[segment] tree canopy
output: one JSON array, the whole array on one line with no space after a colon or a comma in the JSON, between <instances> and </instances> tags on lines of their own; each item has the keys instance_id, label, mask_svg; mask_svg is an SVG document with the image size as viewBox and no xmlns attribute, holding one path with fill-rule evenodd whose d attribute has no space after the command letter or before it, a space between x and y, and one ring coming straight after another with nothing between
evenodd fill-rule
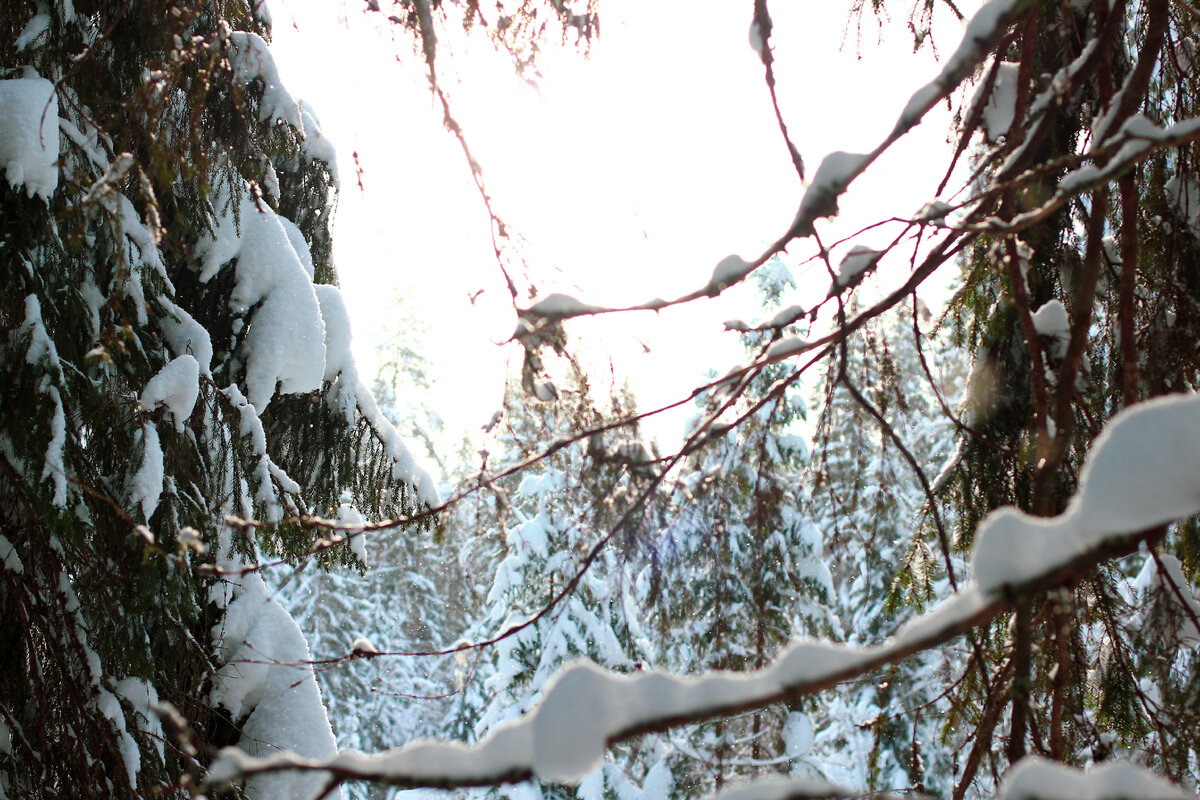
<instances>
[{"instance_id":1,"label":"tree canopy","mask_svg":"<svg viewBox=\"0 0 1200 800\"><path fill-rule=\"evenodd\" d=\"M433 459L456 466L439 494L398 433L403 376L367 388L350 352L350 323L329 245L340 175L315 111L292 97L269 52L270 14L249 0L38 0L0 8L0 263L4 418L0 433L0 796L317 798L430 787L510 797L696 797L727 789L744 797L845 797L918 791L951 798L1189 797L1200 779L1200 535L1200 324L1197 9L1187 0L921 0L908 13L916 45L927 44L935 14L962 17L963 35L872 151L802 158L775 88L800 77L778 72L770 3L754 0L744 11L790 166L805 185L793 222L756 257L726 256L704 285L617 308L535 291L519 267L520 239L498 214L439 74L439 39L480 26L525 71L548 40L588 41L600 31L596 3L368 2L410 39L487 212L524 359L482 451ZM762 318L724 323L747 349L742 365L679 396L696 408L680 446L665 454L642 439L632 397L598 388L571 353L576 319L661 311L719 294L749 279L761 290ZM941 103L955 108L951 162L932 165L929 204L880 221L887 248L824 236L854 182ZM811 308L788 304L792 266L807 258L828 275L828 292ZM396 376L423 374L403 347L388 370ZM936 279L953 290L934 312L922 296ZM847 14L889 13L886 2L853 2ZM812 405L813 451L802 435Z\"/></svg>"}]
</instances>

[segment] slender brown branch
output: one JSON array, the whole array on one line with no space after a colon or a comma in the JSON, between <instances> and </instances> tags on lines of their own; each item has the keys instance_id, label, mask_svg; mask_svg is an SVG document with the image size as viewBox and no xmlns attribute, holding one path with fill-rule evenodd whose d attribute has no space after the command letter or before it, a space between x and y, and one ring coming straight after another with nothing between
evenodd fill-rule
<instances>
[{"instance_id":1,"label":"slender brown branch","mask_svg":"<svg viewBox=\"0 0 1200 800\"><path fill-rule=\"evenodd\" d=\"M1135 296L1139 255L1138 242L1138 194L1133 172L1122 177L1118 184L1121 208L1120 249L1121 264L1118 309L1118 327L1120 339L1122 390L1123 407L1129 407L1139 401L1139 368L1134 321L1135 307Z\"/></svg>"}]
</instances>

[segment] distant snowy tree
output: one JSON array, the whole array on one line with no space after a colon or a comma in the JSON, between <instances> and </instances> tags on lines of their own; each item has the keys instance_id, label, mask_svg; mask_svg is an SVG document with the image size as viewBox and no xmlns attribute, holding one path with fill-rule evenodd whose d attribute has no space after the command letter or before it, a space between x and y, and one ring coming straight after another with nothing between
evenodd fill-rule
<instances>
[{"instance_id":1,"label":"distant snowy tree","mask_svg":"<svg viewBox=\"0 0 1200 800\"><path fill-rule=\"evenodd\" d=\"M643 578L655 631L653 655L655 666L691 674L712 670L744 671L763 668L792 637L827 634L841 627L833 610L834 588L825 560L822 534L805 513L803 492L796 490L810 455L799 425L807 411L802 397L795 391L782 391L755 409L739 401L723 412L722 407L736 399L727 387L720 385L700 402L701 412L692 426L713 428L712 440L688 459L672 501L674 514L656 546L656 559ZM690 797L721 786L733 777L806 770L807 737L798 730L812 725L800 705L775 707L689 729L671 737L675 753L670 761L679 797ZM795 285L787 267L776 261L759 277L766 321L790 311L778 308L784 292ZM760 398L784 374L779 367L766 367L749 379L743 398ZM787 325L774 333L744 332L743 341L751 355L762 351L791 328ZM726 433L719 432L727 414L748 414L746 421Z\"/></svg>"},{"instance_id":2,"label":"distant snowy tree","mask_svg":"<svg viewBox=\"0 0 1200 800\"><path fill-rule=\"evenodd\" d=\"M466 637L475 642L524 626L484 650L472 676L478 687L465 689L479 699L472 738L479 738L528 711L540 698L548 680L565 664L582 657L622 672L638 668L646 648L628 580L628 550L641 533L632 521L608 543L606 525L626 513L650 454L634 441L610 442L599 436L580 440L510 477L497 480L488 490L502 502L488 523L504 533L503 543L468 542L472 548L491 547L494 573L479 609L481 617ZM497 424L497 451L489 457L488 469L499 474L529 458L547 441L569 441L574 434L628 414L627 399L615 396L616 407L604 413L596 408L585 377L577 370L552 404L510 393L502 419ZM639 796L638 775L628 775L619 754L573 789L544 785L534 788L499 789L500 796L525 797L531 791L545 797L569 797L590 800L617 794L622 797ZM459 533L470 539L496 534L469 526ZM552 601L577 577L580 583L556 606ZM469 512L456 518L471 524Z\"/></svg>"},{"instance_id":3,"label":"distant snowy tree","mask_svg":"<svg viewBox=\"0 0 1200 800\"><path fill-rule=\"evenodd\" d=\"M931 483L954 454L955 428L942 407L959 407L963 370L954 352L923 332L918 351L911 305L903 305L865 327L847 341L845 359L833 359L813 397L821 407L810 474L812 482L810 508L817 525L825 532L838 608L849 643L877 644L947 591L946 574L938 559L937 531L923 486L897 447L906 447ZM952 765L945 756L941 714L949 704L938 698L949 667L947 654L935 652L890 668L874 681L850 685L822 699L815 748L825 773L847 784L898 791L913 788L943 791ZM885 433L872 411L879 413L900 440L900 446ZM866 403L860 403L841 378L843 372ZM918 326L929 322L927 310L918 305Z\"/></svg>"}]
</instances>

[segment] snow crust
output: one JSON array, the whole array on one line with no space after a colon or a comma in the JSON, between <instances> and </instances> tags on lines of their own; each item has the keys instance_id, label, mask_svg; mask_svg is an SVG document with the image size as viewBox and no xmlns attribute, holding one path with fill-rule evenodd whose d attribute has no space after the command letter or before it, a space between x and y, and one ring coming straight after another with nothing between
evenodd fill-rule
<instances>
[{"instance_id":1,"label":"snow crust","mask_svg":"<svg viewBox=\"0 0 1200 800\"><path fill-rule=\"evenodd\" d=\"M211 366L213 351L210 335L206 329L188 313L165 296L159 296L159 302L167 312L157 318L166 343L177 356L190 355L197 361L199 374L211 378Z\"/></svg>"},{"instance_id":2,"label":"snow crust","mask_svg":"<svg viewBox=\"0 0 1200 800\"><path fill-rule=\"evenodd\" d=\"M151 683L136 677L128 677L116 683L113 688L116 695L127 702L132 708L135 714L134 718L125 718L128 727L132 727L150 739L161 758L165 757L165 748L166 738L159 717L153 710L160 700L157 691ZM135 749L134 755L140 765L140 756Z\"/></svg>"},{"instance_id":3,"label":"snow crust","mask_svg":"<svg viewBox=\"0 0 1200 800\"><path fill-rule=\"evenodd\" d=\"M0 81L0 164L10 185L15 188L23 185L29 197L37 196L47 200L58 186L59 127L58 102L53 83L43 78L18 78Z\"/></svg>"},{"instance_id":4,"label":"snow crust","mask_svg":"<svg viewBox=\"0 0 1200 800\"><path fill-rule=\"evenodd\" d=\"M835 281L830 291L831 296L836 294L844 288L857 285L878 263L884 253L860 245L856 245L850 249L845 257L841 260Z\"/></svg>"},{"instance_id":5,"label":"snow crust","mask_svg":"<svg viewBox=\"0 0 1200 800\"><path fill-rule=\"evenodd\" d=\"M16 552L15 546L7 538L0 534L0 562L2 562L4 569L14 574L22 574L24 570L23 564L19 556Z\"/></svg>"},{"instance_id":6,"label":"snow crust","mask_svg":"<svg viewBox=\"0 0 1200 800\"><path fill-rule=\"evenodd\" d=\"M324 327L325 356L323 380L327 385L326 400L330 407L344 416L348 423L353 422L359 378L351 347L351 321L344 299L339 289L333 285L319 284L314 286Z\"/></svg>"},{"instance_id":7,"label":"snow crust","mask_svg":"<svg viewBox=\"0 0 1200 800\"><path fill-rule=\"evenodd\" d=\"M26 364L35 365L43 362L50 372L61 373L61 363L54 343L45 327L41 312L40 302L36 294L30 294L25 297L25 319L20 329L21 334L30 337L30 346L26 353Z\"/></svg>"},{"instance_id":8,"label":"snow crust","mask_svg":"<svg viewBox=\"0 0 1200 800\"><path fill-rule=\"evenodd\" d=\"M351 652L355 654L364 655L374 655L380 653L369 639L359 636L354 639L351 646Z\"/></svg>"},{"instance_id":9,"label":"snow crust","mask_svg":"<svg viewBox=\"0 0 1200 800\"><path fill-rule=\"evenodd\" d=\"M918 221L928 222L937 225L945 225L947 215L954 210L952 206L943 201L935 200L924 204L918 212L914 219Z\"/></svg>"},{"instance_id":10,"label":"snow crust","mask_svg":"<svg viewBox=\"0 0 1200 800\"><path fill-rule=\"evenodd\" d=\"M356 508L349 502L350 498L345 496L337 511L337 519L341 536L348 537L351 550L365 564L367 560L366 535L364 528L364 519Z\"/></svg>"},{"instance_id":11,"label":"snow crust","mask_svg":"<svg viewBox=\"0 0 1200 800\"><path fill-rule=\"evenodd\" d=\"M810 344L807 340L797 337L788 337L779 340L771 344L767 351L766 356L766 361L778 361L804 352L810 348Z\"/></svg>"},{"instance_id":12,"label":"snow crust","mask_svg":"<svg viewBox=\"0 0 1200 800\"><path fill-rule=\"evenodd\" d=\"M44 33L49 30L51 18L49 14L39 13L32 17L14 43L14 49L19 52L37 43Z\"/></svg>"},{"instance_id":13,"label":"snow crust","mask_svg":"<svg viewBox=\"0 0 1200 800\"><path fill-rule=\"evenodd\" d=\"M759 21L757 17L753 19L748 32L748 41L751 48L765 64L768 57L769 51L769 45Z\"/></svg>"},{"instance_id":14,"label":"snow crust","mask_svg":"<svg viewBox=\"0 0 1200 800\"><path fill-rule=\"evenodd\" d=\"M304 237L303 233L295 223L283 216L277 216L279 221L283 228L302 266L310 281L315 279L315 268L307 242Z\"/></svg>"},{"instance_id":15,"label":"snow crust","mask_svg":"<svg viewBox=\"0 0 1200 800\"><path fill-rule=\"evenodd\" d=\"M137 775L141 766L140 752L136 742L128 730L125 716L117 696L103 687L99 687L95 702L100 713L109 720L115 730L118 749L131 785L136 785Z\"/></svg>"},{"instance_id":16,"label":"snow crust","mask_svg":"<svg viewBox=\"0 0 1200 800\"><path fill-rule=\"evenodd\" d=\"M528 309L523 312L524 315L552 320L563 319L603 311L601 307L586 304L569 295L558 293L553 293L535 303Z\"/></svg>"},{"instance_id":17,"label":"snow crust","mask_svg":"<svg viewBox=\"0 0 1200 800\"><path fill-rule=\"evenodd\" d=\"M158 433L152 422L147 422L142 428L142 437L143 455L140 467L132 476L129 482L129 502L141 506L144 517L147 522L157 508L162 491L165 472L164 457Z\"/></svg>"},{"instance_id":18,"label":"snow crust","mask_svg":"<svg viewBox=\"0 0 1200 800\"><path fill-rule=\"evenodd\" d=\"M17 332L19 336L28 338L29 344L24 360L29 365L44 368L45 374L40 389L52 406L50 421L50 436L43 459L44 463L41 478L50 481L53 487L52 502L60 508L65 508L67 503L67 477L64 456L66 441L66 416L59 388L51 380L56 377L61 378L63 370L56 346L45 326L42 316L40 302L36 294L30 294L24 298L25 318Z\"/></svg>"},{"instance_id":19,"label":"snow crust","mask_svg":"<svg viewBox=\"0 0 1200 800\"><path fill-rule=\"evenodd\" d=\"M1169 207L1185 222L1188 230L1194 238L1200 239L1200 187L1192 176L1178 173L1168 180L1164 188Z\"/></svg>"},{"instance_id":20,"label":"snow crust","mask_svg":"<svg viewBox=\"0 0 1200 800\"><path fill-rule=\"evenodd\" d=\"M302 145L302 152L307 159L311 161L315 160L324 162L329 168L335 188L340 188L340 179L337 165L336 150L332 142L324 133L315 111L304 101L300 100L299 105L302 122L304 139Z\"/></svg>"},{"instance_id":21,"label":"snow crust","mask_svg":"<svg viewBox=\"0 0 1200 800\"><path fill-rule=\"evenodd\" d=\"M1141 800L1182 800L1196 797L1145 769L1131 764L1115 762L1104 763L1087 772L1073 768L1035 756L1026 756L1009 770L1002 781L995 800L1125 800L1132 797Z\"/></svg>"},{"instance_id":22,"label":"snow crust","mask_svg":"<svg viewBox=\"0 0 1200 800\"><path fill-rule=\"evenodd\" d=\"M802 306L796 305L791 305L780 310L775 314L766 327L781 328L795 323L805 316L806 312Z\"/></svg>"},{"instance_id":23,"label":"snow crust","mask_svg":"<svg viewBox=\"0 0 1200 800\"><path fill-rule=\"evenodd\" d=\"M855 177L869 164L873 157L869 154L859 154L835 151L824 157L804 194L792 228L800 236L810 235L814 232L813 223L816 219L834 216L838 213L838 199L846 190Z\"/></svg>"},{"instance_id":24,"label":"snow crust","mask_svg":"<svg viewBox=\"0 0 1200 800\"><path fill-rule=\"evenodd\" d=\"M1049 519L1032 517L1011 507L994 511L978 527L973 557L975 580L984 592L996 592L1006 585L1037 578L1114 538L1180 519L1200 511L1200 394L1164 396L1135 406L1114 416L1094 443L1082 471L1078 490L1063 514Z\"/></svg>"},{"instance_id":25,"label":"snow crust","mask_svg":"<svg viewBox=\"0 0 1200 800\"><path fill-rule=\"evenodd\" d=\"M162 404L172 417L177 431L182 434L186 420L190 417L199 393L199 364L193 356L184 354L167 363L145 386L140 397L140 403L148 409Z\"/></svg>"},{"instance_id":26,"label":"snow crust","mask_svg":"<svg viewBox=\"0 0 1200 800\"><path fill-rule=\"evenodd\" d=\"M736 254L732 254L722 259L715 267L708 285L719 290L742 280L753 269L753 265L747 262L740 256Z\"/></svg>"}]
</instances>

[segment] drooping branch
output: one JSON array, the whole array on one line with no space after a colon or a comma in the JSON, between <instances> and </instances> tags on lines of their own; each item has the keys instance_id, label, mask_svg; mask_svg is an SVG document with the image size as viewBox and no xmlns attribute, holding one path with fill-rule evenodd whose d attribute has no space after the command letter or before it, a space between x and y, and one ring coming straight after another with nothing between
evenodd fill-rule
<instances>
[{"instance_id":1,"label":"drooping branch","mask_svg":"<svg viewBox=\"0 0 1200 800\"><path fill-rule=\"evenodd\" d=\"M534 777L551 782L575 781L601 760L607 747L640 735L760 708L776 702L797 700L941 644L985 624L1030 595L1077 584L1103 562L1130 554L1165 535L1166 523L1200 511L1200 497L1195 484L1200 467L1200 396L1174 396L1150 401L1116 415L1094 445L1074 499L1065 514L1048 520L1030 517L1008 507L992 513L979 526L973 558L975 581L940 607L911 622L883 646L860 648L805 642L793 644L771 666L755 672L688 679L652 672L621 676L582 662L569 667L550 685L540 705L524 718L500 729L474 747L455 743L421 742L372 756L349 752L322 760L309 760L290 752L257 759L237 749L225 750L209 771L208 782L215 786L263 773L294 769L323 771L341 780L371 780L398 786L451 788L519 781ZM1130 481L1122 465L1138 458L1154 481ZM1162 481L1168 472L1179 477Z\"/></svg>"}]
</instances>

